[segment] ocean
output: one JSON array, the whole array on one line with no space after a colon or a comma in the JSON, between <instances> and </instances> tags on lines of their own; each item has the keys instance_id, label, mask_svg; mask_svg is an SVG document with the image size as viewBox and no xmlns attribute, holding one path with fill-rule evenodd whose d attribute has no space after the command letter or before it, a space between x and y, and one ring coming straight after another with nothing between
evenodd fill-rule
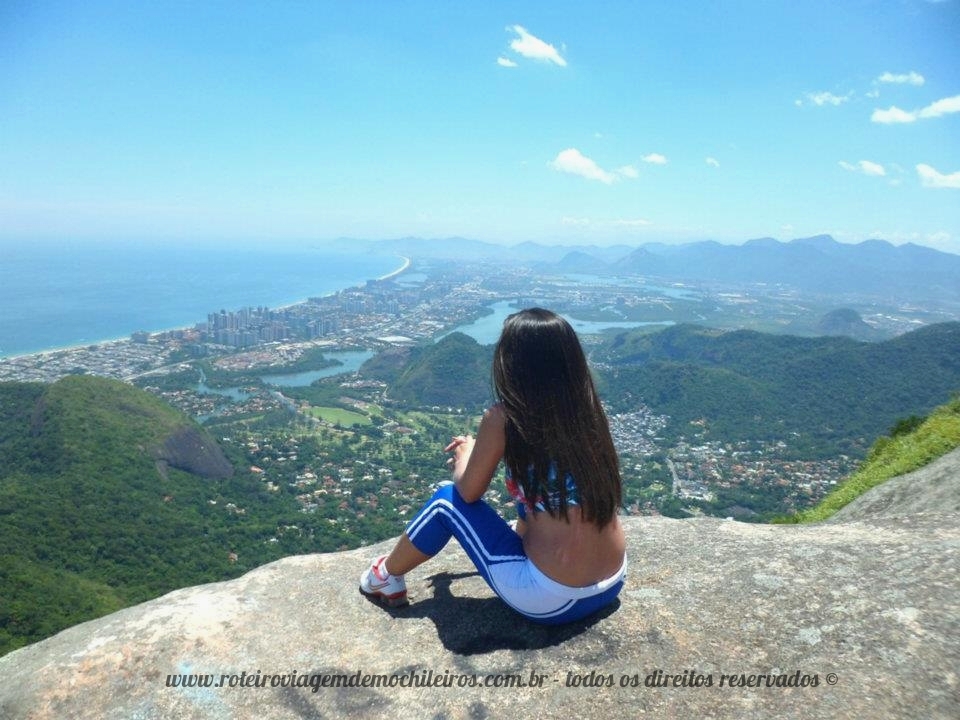
<instances>
[{"instance_id":1,"label":"ocean","mask_svg":"<svg viewBox=\"0 0 960 720\"><path fill-rule=\"evenodd\" d=\"M391 254L347 254L326 249L321 245L185 244L96 242L9 244L0 244L0 358L127 337L135 331L156 331L187 327L206 321L208 313L254 306L280 307L358 285L400 269L404 259Z\"/></svg>"}]
</instances>

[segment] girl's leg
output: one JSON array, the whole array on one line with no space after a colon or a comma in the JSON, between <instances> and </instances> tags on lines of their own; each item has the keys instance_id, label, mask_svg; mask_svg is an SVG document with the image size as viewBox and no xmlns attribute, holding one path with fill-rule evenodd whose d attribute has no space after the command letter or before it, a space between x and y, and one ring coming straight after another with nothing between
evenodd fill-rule
<instances>
[{"instance_id":1,"label":"girl's leg","mask_svg":"<svg viewBox=\"0 0 960 720\"><path fill-rule=\"evenodd\" d=\"M451 482L441 485L412 521L389 555L374 559L360 577L360 591L369 597L392 607L407 605L407 592L403 575L440 551L452 536L456 536L486 581L497 594L504 597L490 569L497 562L501 571L509 565L521 565L526 560L520 538L494 510L481 500L473 503L465 503Z\"/></svg>"},{"instance_id":2,"label":"girl's leg","mask_svg":"<svg viewBox=\"0 0 960 720\"><path fill-rule=\"evenodd\" d=\"M522 562L526 560L521 539L497 513L482 500L471 503L464 502L451 482L440 485L434 494L408 526L407 530L387 560L389 571L414 567L440 551L452 536L456 538L487 582L497 591L496 583L489 569L498 563Z\"/></svg>"},{"instance_id":3,"label":"girl's leg","mask_svg":"<svg viewBox=\"0 0 960 720\"><path fill-rule=\"evenodd\" d=\"M385 561L384 566L388 573L395 576L401 576L423 563L431 557L417 549L411 542L408 536L404 533Z\"/></svg>"},{"instance_id":4,"label":"girl's leg","mask_svg":"<svg viewBox=\"0 0 960 720\"><path fill-rule=\"evenodd\" d=\"M535 622L554 624L573 621L592 613L613 601L622 586L622 581L599 595L577 599L561 596L541 587L542 583L531 576L531 565L525 555L521 538L491 507L481 500L471 503L464 502L451 482L441 485L408 526L406 531L385 561L387 571L399 576L438 553L452 537L456 537L487 583L499 597L511 607Z\"/></svg>"}]
</instances>

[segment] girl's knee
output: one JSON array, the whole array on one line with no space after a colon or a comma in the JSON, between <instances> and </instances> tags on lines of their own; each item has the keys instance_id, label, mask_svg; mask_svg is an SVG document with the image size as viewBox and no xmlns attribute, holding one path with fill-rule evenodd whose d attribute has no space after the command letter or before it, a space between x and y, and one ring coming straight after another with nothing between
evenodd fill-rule
<instances>
[{"instance_id":1,"label":"girl's knee","mask_svg":"<svg viewBox=\"0 0 960 720\"><path fill-rule=\"evenodd\" d=\"M457 494L454 483L451 481L444 481L439 483L431 498L431 501L437 499L452 501Z\"/></svg>"},{"instance_id":2,"label":"girl's knee","mask_svg":"<svg viewBox=\"0 0 960 720\"><path fill-rule=\"evenodd\" d=\"M470 505L481 502L483 500L478 500L473 503L467 503L459 494L453 481L442 481L438 486L431 498L431 502L435 500L444 500L454 505Z\"/></svg>"}]
</instances>

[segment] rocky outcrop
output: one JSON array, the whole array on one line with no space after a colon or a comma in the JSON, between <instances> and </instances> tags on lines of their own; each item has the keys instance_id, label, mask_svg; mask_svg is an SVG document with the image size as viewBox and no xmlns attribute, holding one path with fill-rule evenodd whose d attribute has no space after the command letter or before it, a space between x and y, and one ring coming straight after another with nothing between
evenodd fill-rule
<instances>
[{"instance_id":1,"label":"rocky outcrop","mask_svg":"<svg viewBox=\"0 0 960 720\"><path fill-rule=\"evenodd\" d=\"M881 517L900 517L921 513L960 514L960 447L920 469L885 482L840 510L827 521L831 523L868 520Z\"/></svg>"},{"instance_id":2,"label":"rocky outcrop","mask_svg":"<svg viewBox=\"0 0 960 720\"><path fill-rule=\"evenodd\" d=\"M404 610L386 612L357 593L357 577L370 556L389 549L389 543L342 553L291 557L260 568L236 580L185 589L71 629L0 658L0 715L4 718L493 718L497 717L832 718L956 718L960 700L960 530L956 508L932 501L907 513L855 510L869 505L877 490L848 507L848 519L812 526L763 526L711 519L628 518L630 576L618 604L598 617L562 629L538 626L519 618L493 597L455 543L407 577L414 602ZM210 687L170 687L185 677L210 676ZM945 475L960 476L960 454L944 459ZM929 491L914 478L904 493Z\"/></svg>"},{"instance_id":3,"label":"rocky outcrop","mask_svg":"<svg viewBox=\"0 0 960 720\"><path fill-rule=\"evenodd\" d=\"M209 479L219 479L232 477L234 469L220 447L206 431L196 426L185 426L176 430L166 437L156 452L158 461L178 469Z\"/></svg>"}]
</instances>

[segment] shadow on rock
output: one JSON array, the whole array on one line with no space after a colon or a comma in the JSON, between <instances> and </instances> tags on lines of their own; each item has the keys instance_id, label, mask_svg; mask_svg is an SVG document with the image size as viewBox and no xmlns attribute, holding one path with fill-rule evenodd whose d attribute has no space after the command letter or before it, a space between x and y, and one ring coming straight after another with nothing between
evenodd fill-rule
<instances>
[{"instance_id":1,"label":"shadow on rock","mask_svg":"<svg viewBox=\"0 0 960 720\"><path fill-rule=\"evenodd\" d=\"M619 599L600 611L582 620L562 625L545 625L533 622L511 609L498 597L475 598L453 595L451 585L458 580L479 574L475 572L454 573L442 572L426 578L434 591L433 596L412 602L409 606L397 609L384 607L385 611L398 620L427 618L436 624L439 640L448 651L462 655L472 655L504 650L523 650L540 649L558 645L581 634L621 607Z\"/></svg>"}]
</instances>

